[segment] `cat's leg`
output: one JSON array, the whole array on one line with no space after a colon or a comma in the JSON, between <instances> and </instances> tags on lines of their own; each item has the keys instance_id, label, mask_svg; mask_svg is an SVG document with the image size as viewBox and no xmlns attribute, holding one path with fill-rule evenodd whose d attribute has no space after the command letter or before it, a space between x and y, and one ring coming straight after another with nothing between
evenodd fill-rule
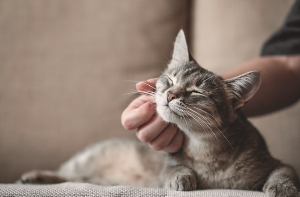
<instances>
[{"instance_id":1,"label":"cat's leg","mask_svg":"<svg viewBox=\"0 0 300 197\"><path fill-rule=\"evenodd\" d=\"M168 189L179 191L187 191L196 190L197 186L196 176L194 172L194 171L187 167L182 165L177 165L179 166L169 166L165 168L163 175L164 186L167 190Z\"/></svg>"},{"instance_id":2,"label":"cat's leg","mask_svg":"<svg viewBox=\"0 0 300 197\"><path fill-rule=\"evenodd\" d=\"M299 189L300 183L299 185L299 180L296 173L294 169L286 165L283 165L278 168L272 172L268 179L263 188L263 190L267 195L269 197L298 197L300 196L298 193L297 189Z\"/></svg>"},{"instance_id":3,"label":"cat's leg","mask_svg":"<svg viewBox=\"0 0 300 197\"><path fill-rule=\"evenodd\" d=\"M63 177L58 175L56 172L48 171L43 171L35 170L26 173L21 176L20 180L17 181L17 183L30 184L52 184L65 182L69 181L67 179Z\"/></svg>"}]
</instances>

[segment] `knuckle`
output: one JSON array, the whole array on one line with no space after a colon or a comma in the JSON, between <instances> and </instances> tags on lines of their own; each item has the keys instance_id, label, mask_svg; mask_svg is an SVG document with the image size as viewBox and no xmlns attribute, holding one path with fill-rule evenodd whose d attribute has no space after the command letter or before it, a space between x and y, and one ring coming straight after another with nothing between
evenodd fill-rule
<instances>
[{"instance_id":1,"label":"knuckle","mask_svg":"<svg viewBox=\"0 0 300 197\"><path fill-rule=\"evenodd\" d=\"M133 130L134 128L132 122L127 119L122 119L122 123L123 127L127 130Z\"/></svg>"},{"instance_id":2,"label":"knuckle","mask_svg":"<svg viewBox=\"0 0 300 197\"><path fill-rule=\"evenodd\" d=\"M151 148L157 151L160 150L164 149L164 144L160 142L154 142L150 143Z\"/></svg>"},{"instance_id":3,"label":"knuckle","mask_svg":"<svg viewBox=\"0 0 300 197\"><path fill-rule=\"evenodd\" d=\"M180 149L181 145L176 143L170 143L167 148L168 152L169 152L173 153L178 151Z\"/></svg>"},{"instance_id":4,"label":"knuckle","mask_svg":"<svg viewBox=\"0 0 300 197\"><path fill-rule=\"evenodd\" d=\"M137 136L140 141L147 143L150 141L150 137L146 130L140 130L139 132L138 130Z\"/></svg>"}]
</instances>

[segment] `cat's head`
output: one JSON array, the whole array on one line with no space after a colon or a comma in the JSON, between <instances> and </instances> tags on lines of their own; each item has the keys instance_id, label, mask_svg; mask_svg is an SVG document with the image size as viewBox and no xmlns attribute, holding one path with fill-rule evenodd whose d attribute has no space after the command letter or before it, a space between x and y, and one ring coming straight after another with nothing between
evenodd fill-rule
<instances>
[{"instance_id":1,"label":"cat's head","mask_svg":"<svg viewBox=\"0 0 300 197\"><path fill-rule=\"evenodd\" d=\"M164 73L159 78L156 84L156 94L155 99L157 106L157 111L164 121L174 123L179 126L182 130L198 130L207 131L210 129L227 126L234 121L236 115L235 111L242 107L256 92L260 84L260 73L256 71L246 73L231 79L226 80L219 76L199 66L189 53L184 33L182 29L177 36L174 46L174 50L172 59Z\"/></svg>"}]
</instances>

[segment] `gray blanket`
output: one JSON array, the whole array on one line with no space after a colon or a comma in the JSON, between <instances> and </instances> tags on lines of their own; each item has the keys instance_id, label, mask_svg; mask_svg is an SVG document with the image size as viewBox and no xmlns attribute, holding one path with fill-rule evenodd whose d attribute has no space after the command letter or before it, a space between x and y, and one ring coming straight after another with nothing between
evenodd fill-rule
<instances>
[{"instance_id":1,"label":"gray blanket","mask_svg":"<svg viewBox=\"0 0 300 197\"><path fill-rule=\"evenodd\" d=\"M69 197L89 196L94 197L98 196L109 197L125 197L129 196L136 197L265 197L265 193L253 191L233 190L204 190L185 192L165 190L166 189L146 188L141 188L126 186L112 186L108 187L84 183L61 183L63 184L45 185L29 185L7 184L0 184L0 196L3 197L30 197L36 196L49 197L60 197L64 196Z\"/></svg>"}]
</instances>

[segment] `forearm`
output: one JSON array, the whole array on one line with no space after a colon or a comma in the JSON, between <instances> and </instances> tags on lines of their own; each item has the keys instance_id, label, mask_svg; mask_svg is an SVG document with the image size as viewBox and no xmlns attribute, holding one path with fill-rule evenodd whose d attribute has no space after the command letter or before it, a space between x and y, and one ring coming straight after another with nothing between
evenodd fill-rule
<instances>
[{"instance_id":1,"label":"forearm","mask_svg":"<svg viewBox=\"0 0 300 197\"><path fill-rule=\"evenodd\" d=\"M256 70L261 71L262 80L260 88L256 94L243 109L243 110L247 116L254 116L261 115L281 109L290 105L296 102L300 97L300 55L293 56L278 56L262 57L245 63L240 66L233 69L223 75L224 78L227 79L244 73L250 71Z\"/></svg>"}]
</instances>

